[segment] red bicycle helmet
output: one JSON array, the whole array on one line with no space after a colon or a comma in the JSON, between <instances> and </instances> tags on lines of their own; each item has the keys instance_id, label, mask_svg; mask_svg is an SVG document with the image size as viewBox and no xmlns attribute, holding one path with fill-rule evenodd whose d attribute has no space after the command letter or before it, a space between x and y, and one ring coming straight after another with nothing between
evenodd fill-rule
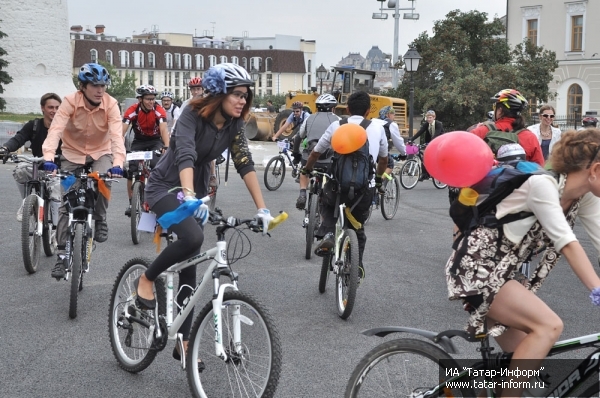
<instances>
[{"instance_id":1,"label":"red bicycle helmet","mask_svg":"<svg viewBox=\"0 0 600 398\"><path fill-rule=\"evenodd\" d=\"M195 77L191 79L188 84L188 87L202 87L202 79L198 77Z\"/></svg>"},{"instance_id":2,"label":"red bicycle helmet","mask_svg":"<svg viewBox=\"0 0 600 398\"><path fill-rule=\"evenodd\" d=\"M582 121L582 125L585 127L597 127L598 120L596 117L588 116L589 117L585 117Z\"/></svg>"},{"instance_id":3,"label":"red bicycle helmet","mask_svg":"<svg viewBox=\"0 0 600 398\"><path fill-rule=\"evenodd\" d=\"M511 113L518 116L528 104L528 103L524 96L518 91L514 89L505 89L498 92L495 96L491 98L495 104L500 104Z\"/></svg>"}]
</instances>

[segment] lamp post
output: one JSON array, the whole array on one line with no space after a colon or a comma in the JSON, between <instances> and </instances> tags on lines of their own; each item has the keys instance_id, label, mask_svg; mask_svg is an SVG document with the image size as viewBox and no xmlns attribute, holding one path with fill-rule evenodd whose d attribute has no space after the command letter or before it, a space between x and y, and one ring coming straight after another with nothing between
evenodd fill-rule
<instances>
[{"instance_id":1,"label":"lamp post","mask_svg":"<svg viewBox=\"0 0 600 398\"><path fill-rule=\"evenodd\" d=\"M188 73L188 75L184 75L183 79L183 83L185 87L186 93L186 100L189 99L189 82L191 79L189 75Z\"/></svg>"},{"instance_id":2,"label":"lamp post","mask_svg":"<svg viewBox=\"0 0 600 398\"><path fill-rule=\"evenodd\" d=\"M420 55L414 47L411 47L404 56L405 70L410 73L410 86L409 109L409 140L412 140L413 132L413 121L414 115L413 111L414 97L414 86L413 73L417 71L421 57Z\"/></svg>"},{"instance_id":3,"label":"lamp post","mask_svg":"<svg viewBox=\"0 0 600 398\"><path fill-rule=\"evenodd\" d=\"M317 68L316 72L316 76L320 81L320 94L322 94L323 81L326 77L327 73L327 69L322 64Z\"/></svg>"}]
</instances>

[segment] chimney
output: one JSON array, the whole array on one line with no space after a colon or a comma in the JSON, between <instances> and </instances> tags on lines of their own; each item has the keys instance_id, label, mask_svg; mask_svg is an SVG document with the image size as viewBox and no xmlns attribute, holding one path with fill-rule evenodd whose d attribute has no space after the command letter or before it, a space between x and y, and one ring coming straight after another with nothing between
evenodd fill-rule
<instances>
[{"instance_id":1,"label":"chimney","mask_svg":"<svg viewBox=\"0 0 600 398\"><path fill-rule=\"evenodd\" d=\"M96 34L98 34L99 35L104 33L105 27L104 25L97 25L95 26Z\"/></svg>"},{"instance_id":2,"label":"chimney","mask_svg":"<svg viewBox=\"0 0 600 398\"><path fill-rule=\"evenodd\" d=\"M83 29L84 28L80 25L74 25L70 27L71 31L77 32L81 32Z\"/></svg>"}]
</instances>

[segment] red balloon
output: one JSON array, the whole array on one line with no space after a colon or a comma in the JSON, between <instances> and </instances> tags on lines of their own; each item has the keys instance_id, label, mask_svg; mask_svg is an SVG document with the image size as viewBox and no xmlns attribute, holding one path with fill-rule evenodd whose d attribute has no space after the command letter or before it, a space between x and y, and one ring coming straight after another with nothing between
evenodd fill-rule
<instances>
[{"instance_id":1,"label":"red balloon","mask_svg":"<svg viewBox=\"0 0 600 398\"><path fill-rule=\"evenodd\" d=\"M430 174L440 181L453 187L468 187L480 181L491 169L494 163L494 156L489 146L480 138L472 133L461 131L456 131L444 134L431 141L425 150L424 159L425 166Z\"/></svg>"}]
</instances>

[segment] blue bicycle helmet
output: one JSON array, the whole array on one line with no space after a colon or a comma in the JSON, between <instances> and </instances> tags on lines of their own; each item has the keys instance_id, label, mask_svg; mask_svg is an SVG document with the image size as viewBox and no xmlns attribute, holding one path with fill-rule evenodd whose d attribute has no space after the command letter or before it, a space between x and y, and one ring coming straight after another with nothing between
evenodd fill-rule
<instances>
[{"instance_id":1,"label":"blue bicycle helmet","mask_svg":"<svg viewBox=\"0 0 600 398\"><path fill-rule=\"evenodd\" d=\"M83 83L91 83L95 85L98 84L110 85L111 81L110 76L107 70L102 65L95 63L88 63L83 65L80 69L78 76L78 80Z\"/></svg>"}]
</instances>

